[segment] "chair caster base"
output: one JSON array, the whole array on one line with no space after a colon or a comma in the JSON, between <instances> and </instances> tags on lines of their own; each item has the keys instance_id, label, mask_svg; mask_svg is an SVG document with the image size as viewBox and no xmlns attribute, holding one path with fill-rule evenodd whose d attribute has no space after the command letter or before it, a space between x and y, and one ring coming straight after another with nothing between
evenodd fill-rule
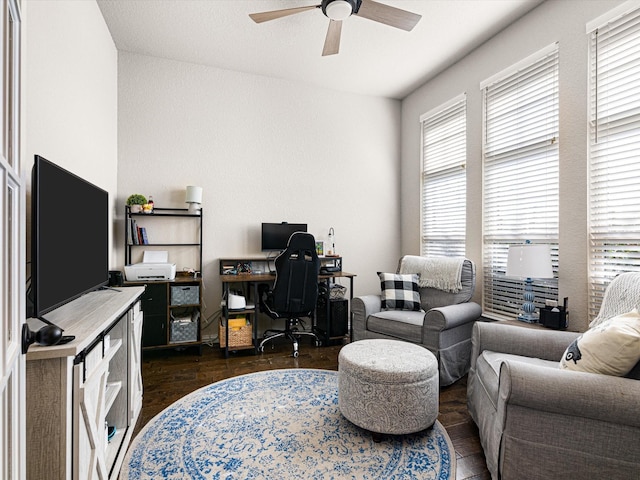
<instances>
[{"instance_id":1,"label":"chair caster base","mask_svg":"<svg viewBox=\"0 0 640 480\"><path fill-rule=\"evenodd\" d=\"M264 353L265 345L269 342L273 351L275 348L275 344L271 341L277 338L284 338L290 340L293 344L293 351L291 356L295 358L299 356L298 348L300 339L311 337L316 347L320 347L323 343L317 336L315 333L304 331L300 331L296 328L292 329L288 329L284 331L277 331L273 330L274 333L265 337L256 348L256 351L260 353Z\"/></svg>"}]
</instances>

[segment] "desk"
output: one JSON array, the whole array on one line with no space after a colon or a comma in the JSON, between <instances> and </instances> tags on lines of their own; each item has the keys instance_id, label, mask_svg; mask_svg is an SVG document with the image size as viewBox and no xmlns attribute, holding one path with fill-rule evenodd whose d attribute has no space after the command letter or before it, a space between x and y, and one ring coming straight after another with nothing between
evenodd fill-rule
<instances>
[{"instance_id":1,"label":"desk","mask_svg":"<svg viewBox=\"0 0 640 480\"><path fill-rule=\"evenodd\" d=\"M250 318L253 317L252 326L252 339L251 344L241 345L229 345L229 341L226 342L224 349L225 357L228 357L229 351L251 349L256 349L258 332L257 324L258 302L258 284L262 282L271 283L276 279L275 275L260 273L241 273L237 274L221 274L220 277L222 283L223 293L223 298L228 300L230 289L235 285L247 285L253 297L247 300L254 302L253 307L242 310L235 310L230 312L225 302L222 315L224 320L225 338L229 340L229 328L228 323L229 315L244 315ZM348 278L350 283L349 288L350 297L349 304L353 298L353 280L356 275L352 273L342 271L319 275L318 279L329 284L332 279L341 278ZM330 331L319 331L316 327L314 315L313 325L313 329L320 338L325 346L333 339L330 335ZM327 310L327 318L330 318L331 310L331 303L325 302ZM349 331L351 328L351 317L349 313Z\"/></svg>"}]
</instances>

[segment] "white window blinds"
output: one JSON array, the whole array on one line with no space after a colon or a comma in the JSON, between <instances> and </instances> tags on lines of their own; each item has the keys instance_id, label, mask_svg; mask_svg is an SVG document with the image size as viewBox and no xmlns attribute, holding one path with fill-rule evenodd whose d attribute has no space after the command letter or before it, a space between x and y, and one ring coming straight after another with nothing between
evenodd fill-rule
<instances>
[{"instance_id":1,"label":"white window blinds","mask_svg":"<svg viewBox=\"0 0 640 480\"><path fill-rule=\"evenodd\" d=\"M557 272L558 243L558 158L558 45L553 45L506 73L482 86L484 95L483 158L483 216L483 308L486 315L497 318L514 318L521 308L524 284L522 280L505 277L508 248L509 244L520 244L526 241L551 245L554 272ZM533 287L538 308L544 304L545 299L557 299L557 278L544 280L534 280Z\"/></svg>"},{"instance_id":2,"label":"white window blinds","mask_svg":"<svg viewBox=\"0 0 640 480\"><path fill-rule=\"evenodd\" d=\"M636 10L608 22L590 33L590 171L589 176L590 222L590 269L589 314L592 320L598 312L605 288L613 277L624 271L640 271L640 30L640 11Z\"/></svg>"},{"instance_id":3,"label":"white window blinds","mask_svg":"<svg viewBox=\"0 0 640 480\"><path fill-rule=\"evenodd\" d=\"M422 161L421 254L437 256L465 256L466 207L466 96L462 95L447 104L421 117L422 131Z\"/></svg>"}]
</instances>

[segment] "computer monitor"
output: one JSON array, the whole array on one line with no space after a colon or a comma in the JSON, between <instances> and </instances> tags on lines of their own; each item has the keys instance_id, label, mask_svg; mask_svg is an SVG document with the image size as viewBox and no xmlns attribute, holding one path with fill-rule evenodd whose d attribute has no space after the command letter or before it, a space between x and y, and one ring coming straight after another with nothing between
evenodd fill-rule
<instances>
[{"instance_id":1,"label":"computer monitor","mask_svg":"<svg viewBox=\"0 0 640 480\"><path fill-rule=\"evenodd\" d=\"M307 232L307 224L297 223L279 222L281 223L262 223L261 238L261 247L262 251L281 251L286 249L290 236L295 232Z\"/></svg>"}]
</instances>

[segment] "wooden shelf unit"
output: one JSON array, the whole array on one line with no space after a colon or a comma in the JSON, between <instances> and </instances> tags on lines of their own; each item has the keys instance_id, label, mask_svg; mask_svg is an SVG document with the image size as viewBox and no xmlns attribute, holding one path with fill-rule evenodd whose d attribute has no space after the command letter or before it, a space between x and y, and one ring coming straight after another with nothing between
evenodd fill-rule
<instances>
[{"instance_id":1,"label":"wooden shelf unit","mask_svg":"<svg viewBox=\"0 0 640 480\"><path fill-rule=\"evenodd\" d=\"M125 285L145 285L146 289L141 299L144 318L144 323L142 335L142 344L143 350L149 350L193 346L202 347L201 333L202 297L202 278L195 278L191 275L178 275L173 281L125 282ZM171 331L173 318L180 313L177 312L188 313L196 312L198 319L198 324L196 330L196 337L191 341L173 341ZM198 302L183 304L176 304L172 302L172 287L198 287Z\"/></svg>"},{"instance_id":2,"label":"wooden shelf unit","mask_svg":"<svg viewBox=\"0 0 640 480\"><path fill-rule=\"evenodd\" d=\"M125 285L145 285L146 289L142 299L142 307L144 318L142 341L143 350L195 346L202 347L201 333L202 315L202 274L195 278L193 274L185 274L178 272L174 280L154 280L124 281ZM132 213L130 207L125 206L125 265L132 264L133 250L149 247L154 248L158 247L175 248L197 248L197 264L195 270L201 273L202 266L203 217L201 208L194 214L187 209L171 208L154 208L153 213ZM172 318L179 313L187 314L192 312L197 316L196 337L191 341L172 341ZM183 226L190 230L189 237L197 241L166 242L167 234L162 232L161 223L166 227L179 219L190 222ZM149 228L153 225L159 225L154 231L153 237L161 240L143 244L135 244L130 241L132 237L131 227L132 219ZM177 304L171 300L173 287L198 287L197 301L190 304Z\"/></svg>"},{"instance_id":3,"label":"wooden shelf unit","mask_svg":"<svg viewBox=\"0 0 640 480\"><path fill-rule=\"evenodd\" d=\"M132 264L133 250L142 247L193 247L198 249L198 260L197 271L201 272L202 268L203 219L203 213L201 208L197 213L191 213L188 209L168 208L154 208L153 213L132 213L130 207L126 205L125 210L125 265ZM175 241L177 242L163 241L160 235L161 240L144 244L131 241L133 234L131 227L131 220L139 221L145 225L160 222L165 222L179 219L192 219L197 222L198 230L196 236L198 241Z\"/></svg>"}]
</instances>

